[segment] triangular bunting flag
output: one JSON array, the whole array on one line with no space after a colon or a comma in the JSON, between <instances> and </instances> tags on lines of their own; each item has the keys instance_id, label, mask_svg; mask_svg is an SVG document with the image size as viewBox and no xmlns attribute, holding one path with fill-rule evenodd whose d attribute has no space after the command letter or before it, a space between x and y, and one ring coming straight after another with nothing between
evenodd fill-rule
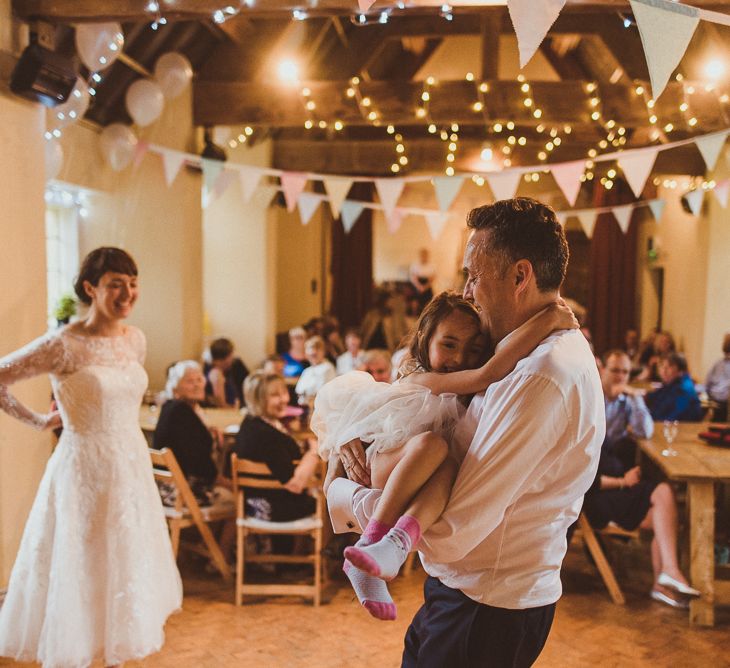
<instances>
[{"instance_id":1,"label":"triangular bunting flag","mask_svg":"<svg viewBox=\"0 0 730 668\"><path fill-rule=\"evenodd\" d=\"M223 162L219 160L214 160L202 158L201 163L202 168L204 189L208 194L212 192L215 186L215 184L223 168Z\"/></svg>"},{"instance_id":2,"label":"triangular bunting flag","mask_svg":"<svg viewBox=\"0 0 730 668\"><path fill-rule=\"evenodd\" d=\"M376 188L383 208L387 216L391 215L396 206L405 184L403 180L398 178L380 178L375 180Z\"/></svg>"},{"instance_id":3,"label":"triangular bunting flag","mask_svg":"<svg viewBox=\"0 0 730 668\"><path fill-rule=\"evenodd\" d=\"M358 5L361 12L367 12L370 8L375 2L377 0L358 0Z\"/></svg>"},{"instance_id":4,"label":"triangular bunting flag","mask_svg":"<svg viewBox=\"0 0 730 668\"><path fill-rule=\"evenodd\" d=\"M136 145L134 158L133 161L133 170L137 170L149 148L149 142L143 140L139 140Z\"/></svg>"},{"instance_id":5,"label":"triangular bunting flag","mask_svg":"<svg viewBox=\"0 0 730 668\"><path fill-rule=\"evenodd\" d=\"M489 173L486 177L495 199L496 200L510 199L514 197L518 186L522 176L520 170L509 170L509 171Z\"/></svg>"},{"instance_id":6,"label":"triangular bunting flag","mask_svg":"<svg viewBox=\"0 0 730 668\"><path fill-rule=\"evenodd\" d=\"M730 193L730 179L725 179L725 180L718 182L713 190L716 198L723 208L726 208L728 203L728 196Z\"/></svg>"},{"instance_id":7,"label":"triangular bunting flag","mask_svg":"<svg viewBox=\"0 0 730 668\"><path fill-rule=\"evenodd\" d=\"M363 211L364 207L361 203L348 200L345 200L342 204L340 212L342 224L345 232L349 234L357 220Z\"/></svg>"},{"instance_id":8,"label":"triangular bunting flag","mask_svg":"<svg viewBox=\"0 0 730 668\"><path fill-rule=\"evenodd\" d=\"M684 196L688 204L693 215L698 216L701 210L703 200L705 191L701 188L697 188Z\"/></svg>"},{"instance_id":9,"label":"triangular bunting flag","mask_svg":"<svg viewBox=\"0 0 730 668\"><path fill-rule=\"evenodd\" d=\"M340 208L348 193L353 183L353 179L341 178L323 178L325 190L329 198L329 202L333 217L338 218L340 214Z\"/></svg>"},{"instance_id":10,"label":"triangular bunting flag","mask_svg":"<svg viewBox=\"0 0 730 668\"><path fill-rule=\"evenodd\" d=\"M434 241L438 240L450 215L448 212L439 211L436 211L423 214L430 233Z\"/></svg>"},{"instance_id":11,"label":"triangular bunting flag","mask_svg":"<svg viewBox=\"0 0 730 668\"><path fill-rule=\"evenodd\" d=\"M639 150L633 151L622 156L619 160L619 164L623 172L625 178L635 196L639 198L644 189L647 180L655 163L658 151L655 147L647 150Z\"/></svg>"},{"instance_id":12,"label":"triangular bunting flag","mask_svg":"<svg viewBox=\"0 0 730 668\"><path fill-rule=\"evenodd\" d=\"M612 210L622 232L626 234L628 230L633 212L634 206L630 204L629 205L615 206Z\"/></svg>"},{"instance_id":13,"label":"triangular bunting flag","mask_svg":"<svg viewBox=\"0 0 730 668\"><path fill-rule=\"evenodd\" d=\"M567 222L568 214L565 212L556 212L556 218L561 227L565 228L565 226Z\"/></svg>"},{"instance_id":14,"label":"triangular bunting flag","mask_svg":"<svg viewBox=\"0 0 730 668\"><path fill-rule=\"evenodd\" d=\"M299 197L303 191L309 178L305 173L293 172L282 172L280 179L288 211L293 212L296 207Z\"/></svg>"},{"instance_id":15,"label":"triangular bunting flag","mask_svg":"<svg viewBox=\"0 0 730 668\"><path fill-rule=\"evenodd\" d=\"M655 220L655 222L659 223L666 203L664 199L655 199L648 202L650 209Z\"/></svg>"},{"instance_id":16,"label":"triangular bunting flag","mask_svg":"<svg viewBox=\"0 0 730 668\"><path fill-rule=\"evenodd\" d=\"M219 176L216 182L213 192L213 197L216 199L222 196L227 189L236 178L237 177L236 173L230 170L224 170Z\"/></svg>"},{"instance_id":17,"label":"triangular bunting flag","mask_svg":"<svg viewBox=\"0 0 730 668\"><path fill-rule=\"evenodd\" d=\"M565 4L566 0L507 0L510 17L517 36L521 69L525 66L537 50Z\"/></svg>"},{"instance_id":18,"label":"triangular bunting flag","mask_svg":"<svg viewBox=\"0 0 730 668\"><path fill-rule=\"evenodd\" d=\"M699 22L698 9L666 0L630 0L631 7L638 26L650 76L653 98L657 100L665 88L670 76L681 60L694 33Z\"/></svg>"},{"instance_id":19,"label":"triangular bunting flag","mask_svg":"<svg viewBox=\"0 0 730 668\"><path fill-rule=\"evenodd\" d=\"M582 160L554 164L549 167L555 180L571 206L574 206L580 189L581 183L580 179L585 169L585 161Z\"/></svg>"},{"instance_id":20,"label":"triangular bunting flag","mask_svg":"<svg viewBox=\"0 0 730 668\"><path fill-rule=\"evenodd\" d=\"M460 191L464 181L464 177L436 177L432 180L438 204L441 211L447 211Z\"/></svg>"},{"instance_id":21,"label":"triangular bunting flag","mask_svg":"<svg viewBox=\"0 0 730 668\"><path fill-rule=\"evenodd\" d=\"M298 207L302 225L307 225L310 221L314 213L322 200L322 196L317 194L309 193L304 192L300 194L298 201Z\"/></svg>"},{"instance_id":22,"label":"triangular bunting flag","mask_svg":"<svg viewBox=\"0 0 730 668\"><path fill-rule=\"evenodd\" d=\"M262 206L268 207L271 203L273 196L279 193L279 188L274 185L269 184L258 187L254 194L253 198L256 202L260 202Z\"/></svg>"},{"instance_id":23,"label":"triangular bunting flag","mask_svg":"<svg viewBox=\"0 0 730 668\"><path fill-rule=\"evenodd\" d=\"M595 227L597 216L596 212L593 210L582 210L584 211L577 212L576 215L585 234L588 239L592 239L593 232Z\"/></svg>"},{"instance_id":24,"label":"triangular bunting flag","mask_svg":"<svg viewBox=\"0 0 730 668\"><path fill-rule=\"evenodd\" d=\"M695 143L701 154L706 164L708 170L713 170L716 164L721 151L724 146L728 133L726 131L706 135L695 139Z\"/></svg>"},{"instance_id":25,"label":"triangular bunting flag","mask_svg":"<svg viewBox=\"0 0 730 668\"><path fill-rule=\"evenodd\" d=\"M163 167L167 186L170 187L176 178L185 159L185 154L179 151L165 150L160 154L162 155Z\"/></svg>"},{"instance_id":26,"label":"triangular bunting flag","mask_svg":"<svg viewBox=\"0 0 730 668\"><path fill-rule=\"evenodd\" d=\"M386 222L387 228L390 234L395 234L400 228L402 224L404 218L406 214L402 209L396 208L390 216L386 216Z\"/></svg>"},{"instance_id":27,"label":"triangular bunting flag","mask_svg":"<svg viewBox=\"0 0 730 668\"><path fill-rule=\"evenodd\" d=\"M249 201L260 182L263 172L261 169L248 166L238 167L239 173L239 177L242 196L244 203Z\"/></svg>"}]
</instances>

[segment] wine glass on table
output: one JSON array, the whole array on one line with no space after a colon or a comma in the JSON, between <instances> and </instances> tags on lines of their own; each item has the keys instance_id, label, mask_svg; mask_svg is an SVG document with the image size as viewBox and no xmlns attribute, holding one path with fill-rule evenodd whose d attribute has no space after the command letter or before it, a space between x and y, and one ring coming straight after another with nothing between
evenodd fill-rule
<instances>
[{"instance_id":1,"label":"wine glass on table","mask_svg":"<svg viewBox=\"0 0 730 668\"><path fill-rule=\"evenodd\" d=\"M676 456L678 453L672 446L678 434L678 421L674 420L665 420L663 423L663 432L667 447L662 450L662 455L667 457Z\"/></svg>"}]
</instances>

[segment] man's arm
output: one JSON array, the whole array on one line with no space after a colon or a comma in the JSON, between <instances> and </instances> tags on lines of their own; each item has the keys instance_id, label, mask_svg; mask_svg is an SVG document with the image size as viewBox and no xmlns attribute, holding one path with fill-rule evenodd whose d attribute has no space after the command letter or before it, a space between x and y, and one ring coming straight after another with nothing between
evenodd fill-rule
<instances>
[{"instance_id":1,"label":"man's arm","mask_svg":"<svg viewBox=\"0 0 730 668\"><path fill-rule=\"evenodd\" d=\"M563 394L551 379L541 376L526 376L518 374L509 379L509 386L500 386L500 397L489 396L490 405L485 409L456 481L448 504L440 519L426 532L421 544L427 557L442 564L459 561L483 541L503 520L508 508L554 466L559 466L567 453L584 461L576 462L573 468L585 471L585 492L594 478L596 457L564 440L571 416ZM602 424L594 428L602 431Z\"/></svg>"},{"instance_id":2,"label":"man's arm","mask_svg":"<svg viewBox=\"0 0 730 668\"><path fill-rule=\"evenodd\" d=\"M638 438L652 438L654 427L653 419L642 396L637 395L627 397L630 408L630 418L629 423L632 434Z\"/></svg>"}]
</instances>

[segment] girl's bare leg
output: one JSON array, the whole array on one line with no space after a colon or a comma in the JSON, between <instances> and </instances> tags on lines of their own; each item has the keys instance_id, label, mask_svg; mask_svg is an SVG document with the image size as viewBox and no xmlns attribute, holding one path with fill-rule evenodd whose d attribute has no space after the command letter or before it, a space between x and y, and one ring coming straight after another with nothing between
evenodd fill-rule
<instances>
[{"instance_id":1,"label":"girl's bare leg","mask_svg":"<svg viewBox=\"0 0 730 668\"><path fill-rule=\"evenodd\" d=\"M413 517L418 521L421 531L425 532L442 514L448 502L459 467L456 461L450 457L447 457L418 493L404 514Z\"/></svg>"}]
</instances>

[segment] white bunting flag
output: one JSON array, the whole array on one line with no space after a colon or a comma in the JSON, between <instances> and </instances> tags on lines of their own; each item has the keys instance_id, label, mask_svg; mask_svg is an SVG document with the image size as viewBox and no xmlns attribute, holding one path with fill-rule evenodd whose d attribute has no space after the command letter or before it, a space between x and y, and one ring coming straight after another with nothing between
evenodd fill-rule
<instances>
[{"instance_id":1,"label":"white bunting flag","mask_svg":"<svg viewBox=\"0 0 730 668\"><path fill-rule=\"evenodd\" d=\"M434 241L438 240L442 232L449 217L449 213L441 211L434 211L424 214L424 217L430 233Z\"/></svg>"},{"instance_id":2,"label":"white bunting flag","mask_svg":"<svg viewBox=\"0 0 730 668\"><path fill-rule=\"evenodd\" d=\"M585 169L585 161L582 160L559 163L550 166L553 177L571 206L574 206L580 189L581 183L580 179Z\"/></svg>"},{"instance_id":3,"label":"white bunting flag","mask_svg":"<svg viewBox=\"0 0 730 668\"><path fill-rule=\"evenodd\" d=\"M666 203L664 199L656 199L648 201L649 206L653 216L655 220L655 222L659 223Z\"/></svg>"},{"instance_id":4,"label":"white bunting flag","mask_svg":"<svg viewBox=\"0 0 730 668\"><path fill-rule=\"evenodd\" d=\"M403 180L398 178L380 178L375 180L375 185L383 208L387 216L391 215L396 206L405 184Z\"/></svg>"},{"instance_id":5,"label":"white bunting flag","mask_svg":"<svg viewBox=\"0 0 730 668\"><path fill-rule=\"evenodd\" d=\"M283 172L280 177L282 187L288 212L293 212L296 207L298 200L306 185L308 178L305 173L293 172Z\"/></svg>"},{"instance_id":6,"label":"white bunting flag","mask_svg":"<svg viewBox=\"0 0 730 668\"><path fill-rule=\"evenodd\" d=\"M432 180L438 204L441 211L447 211L451 206L454 200L458 194L464 182L464 177L436 177Z\"/></svg>"},{"instance_id":7,"label":"white bunting flag","mask_svg":"<svg viewBox=\"0 0 730 668\"><path fill-rule=\"evenodd\" d=\"M300 194L298 201L298 207L302 225L306 226L310 221L314 213L322 200L322 196L318 194L304 192Z\"/></svg>"},{"instance_id":8,"label":"white bunting flag","mask_svg":"<svg viewBox=\"0 0 730 668\"><path fill-rule=\"evenodd\" d=\"M326 192L329 198L329 202L333 217L338 218L340 214L340 208L348 193L353 183L353 179L343 178L324 178L323 181Z\"/></svg>"},{"instance_id":9,"label":"white bunting flag","mask_svg":"<svg viewBox=\"0 0 730 668\"><path fill-rule=\"evenodd\" d=\"M650 76L653 98L657 100L664 90L672 73L681 60L700 20L696 8L666 0L630 0L631 7L638 26Z\"/></svg>"},{"instance_id":10,"label":"white bunting flag","mask_svg":"<svg viewBox=\"0 0 730 668\"><path fill-rule=\"evenodd\" d=\"M257 189L253 196L254 201L262 206L267 207L271 204L273 197L279 193L279 187L269 184L261 186Z\"/></svg>"},{"instance_id":11,"label":"white bunting flag","mask_svg":"<svg viewBox=\"0 0 730 668\"><path fill-rule=\"evenodd\" d=\"M698 188L690 192L685 195L686 200L689 205L691 211L693 215L698 216L700 213L705 192L703 188Z\"/></svg>"},{"instance_id":12,"label":"white bunting flag","mask_svg":"<svg viewBox=\"0 0 730 668\"><path fill-rule=\"evenodd\" d=\"M349 234L357 220L363 211L364 207L361 203L348 200L345 200L342 205L340 210L342 224L345 232Z\"/></svg>"},{"instance_id":13,"label":"white bunting flag","mask_svg":"<svg viewBox=\"0 0 730 668\"><path fill-rule=\"evenodd\" d=\"M518 170L508 170L510 171L489 173L486 177L495 199L496 200L510 199L514 197L523 174Z\"/></svg>"},{"instance_id":14,"label":"white bunting flag","mask_svg":"<svg viewBox=\"0 0 730 668\"><path fill-rule=\"evenodd\" d=\"M565 228L567 222L568 214L567 212L556 212L556 218L561 227Z\"/></svg>"},{"instance_id":15,"label":"white bunting flag","mask_svg":"<svg viewBox=\"0 0 730 668\"><path fill-rule=\"evenodd\" d=\"M174 182L185 160L185 154L181 152L172 150L163 150L161 153L165 178L168 188Z\"/></svg>"},{"instance_id":16,"label":"white bunting flag","mask_svg":"<svg viewBox=\"0 0 730 668\"><path fill-rule=\"evenodd\" d=\"M655 163L658 152L657 147L645 150L637 150L626 154L619 159L619 163L627 182L635 196L639 198L644 189L647 180Z\"/></svg>"},{"instance_id":17,"label":"white bunting flag","mask_svg":"<svg viewBox=\"0 0 730 668\"><path fill-rule=\"evenodd\" d=\"M592 238L597 218L597 213L593 210L582 210L582 211L575 213L585 234L588 239Z\"/></svg>"},{"instance_id":18,"label":"white bunting flag","mask_svg":"<svg viewBox=\"0 0 730 668\"><path fill-rule=\"evenodd\" d=\"M219 160L214 160L202 158L201 163L203 175L204 190L208 194L212 194L216 182L223 168L223 162Z\"/></svg>"},{"instance_id":19,"label":"white bunting flag","mask_svg":"<svg viewBox=\"0 0 730 668\"><path fill-rule=\"evenodd\" d=\"M377 0L358 0L358 5L361 12L367 12L370 8L375 2Z\"/></svg>"},{"instance_id":20,"label":"white bunting flag","mask_svg":"<svg viewBox=\"0 0 730 668\"><path fill-rule=\"evenodd\" d=\"M566 0L507 0L510 17L517 36L521 69L527 64L539 47L565 4Z\"/></svg>"},{"instance_id":21,"label":"white bunting flag","mask_svg":"<svg viewBox=\"0 0 730 668\"><path fill-rule=\"evenodd\" d=\"M261 169L248 166L239 167L239 176L242 198L245 203L249 202L256 189L259 185L263 172Z\"/></svg>"},{"instance_id":22,"label":"white bunting flag","mask_svg":"<svg viewBox=\"0 0 730 668\"><path fill-rule=\"evenodd\" d=\"M633 205L614 206L612 210L622 232L626 234L628 230L634 209Z\"/></svg>"},{"instance_id":23,"label":"white bunting flag","mask_svg":"<svg viewBox=\"0 0 730 668\"><path fill-rule=\"evenodd\" d=\"M390 234L395 234L399 230L401 226L406 213L404 210L397 208L396 207L390 216L386 216L386 222L387 228Z\"/></svg>"},{"instance_id":24,"label":"white bunting flag","mask_svg":"<svg viewBox=\"0 0 730 668\"><path fill-rule=\"evenodd\" d=\"M726 208L728 203L728 196L730 193L730 179L725 179L725 180L718 182L713 190L714 194L716 198L723 208Z\"/></svg>"},{"instance_id":25,"label":"white bunting flag","mask_svg":"<svg viewBox=\"0 0 730 668\"><path fill-rule=\"evenodd\" d=\"M701 154L706 164L708 170L713 170L717 162L718 158L728 136L728 131L709 134L695 139L695 143Z\"/></svg>"}]
</instances>

